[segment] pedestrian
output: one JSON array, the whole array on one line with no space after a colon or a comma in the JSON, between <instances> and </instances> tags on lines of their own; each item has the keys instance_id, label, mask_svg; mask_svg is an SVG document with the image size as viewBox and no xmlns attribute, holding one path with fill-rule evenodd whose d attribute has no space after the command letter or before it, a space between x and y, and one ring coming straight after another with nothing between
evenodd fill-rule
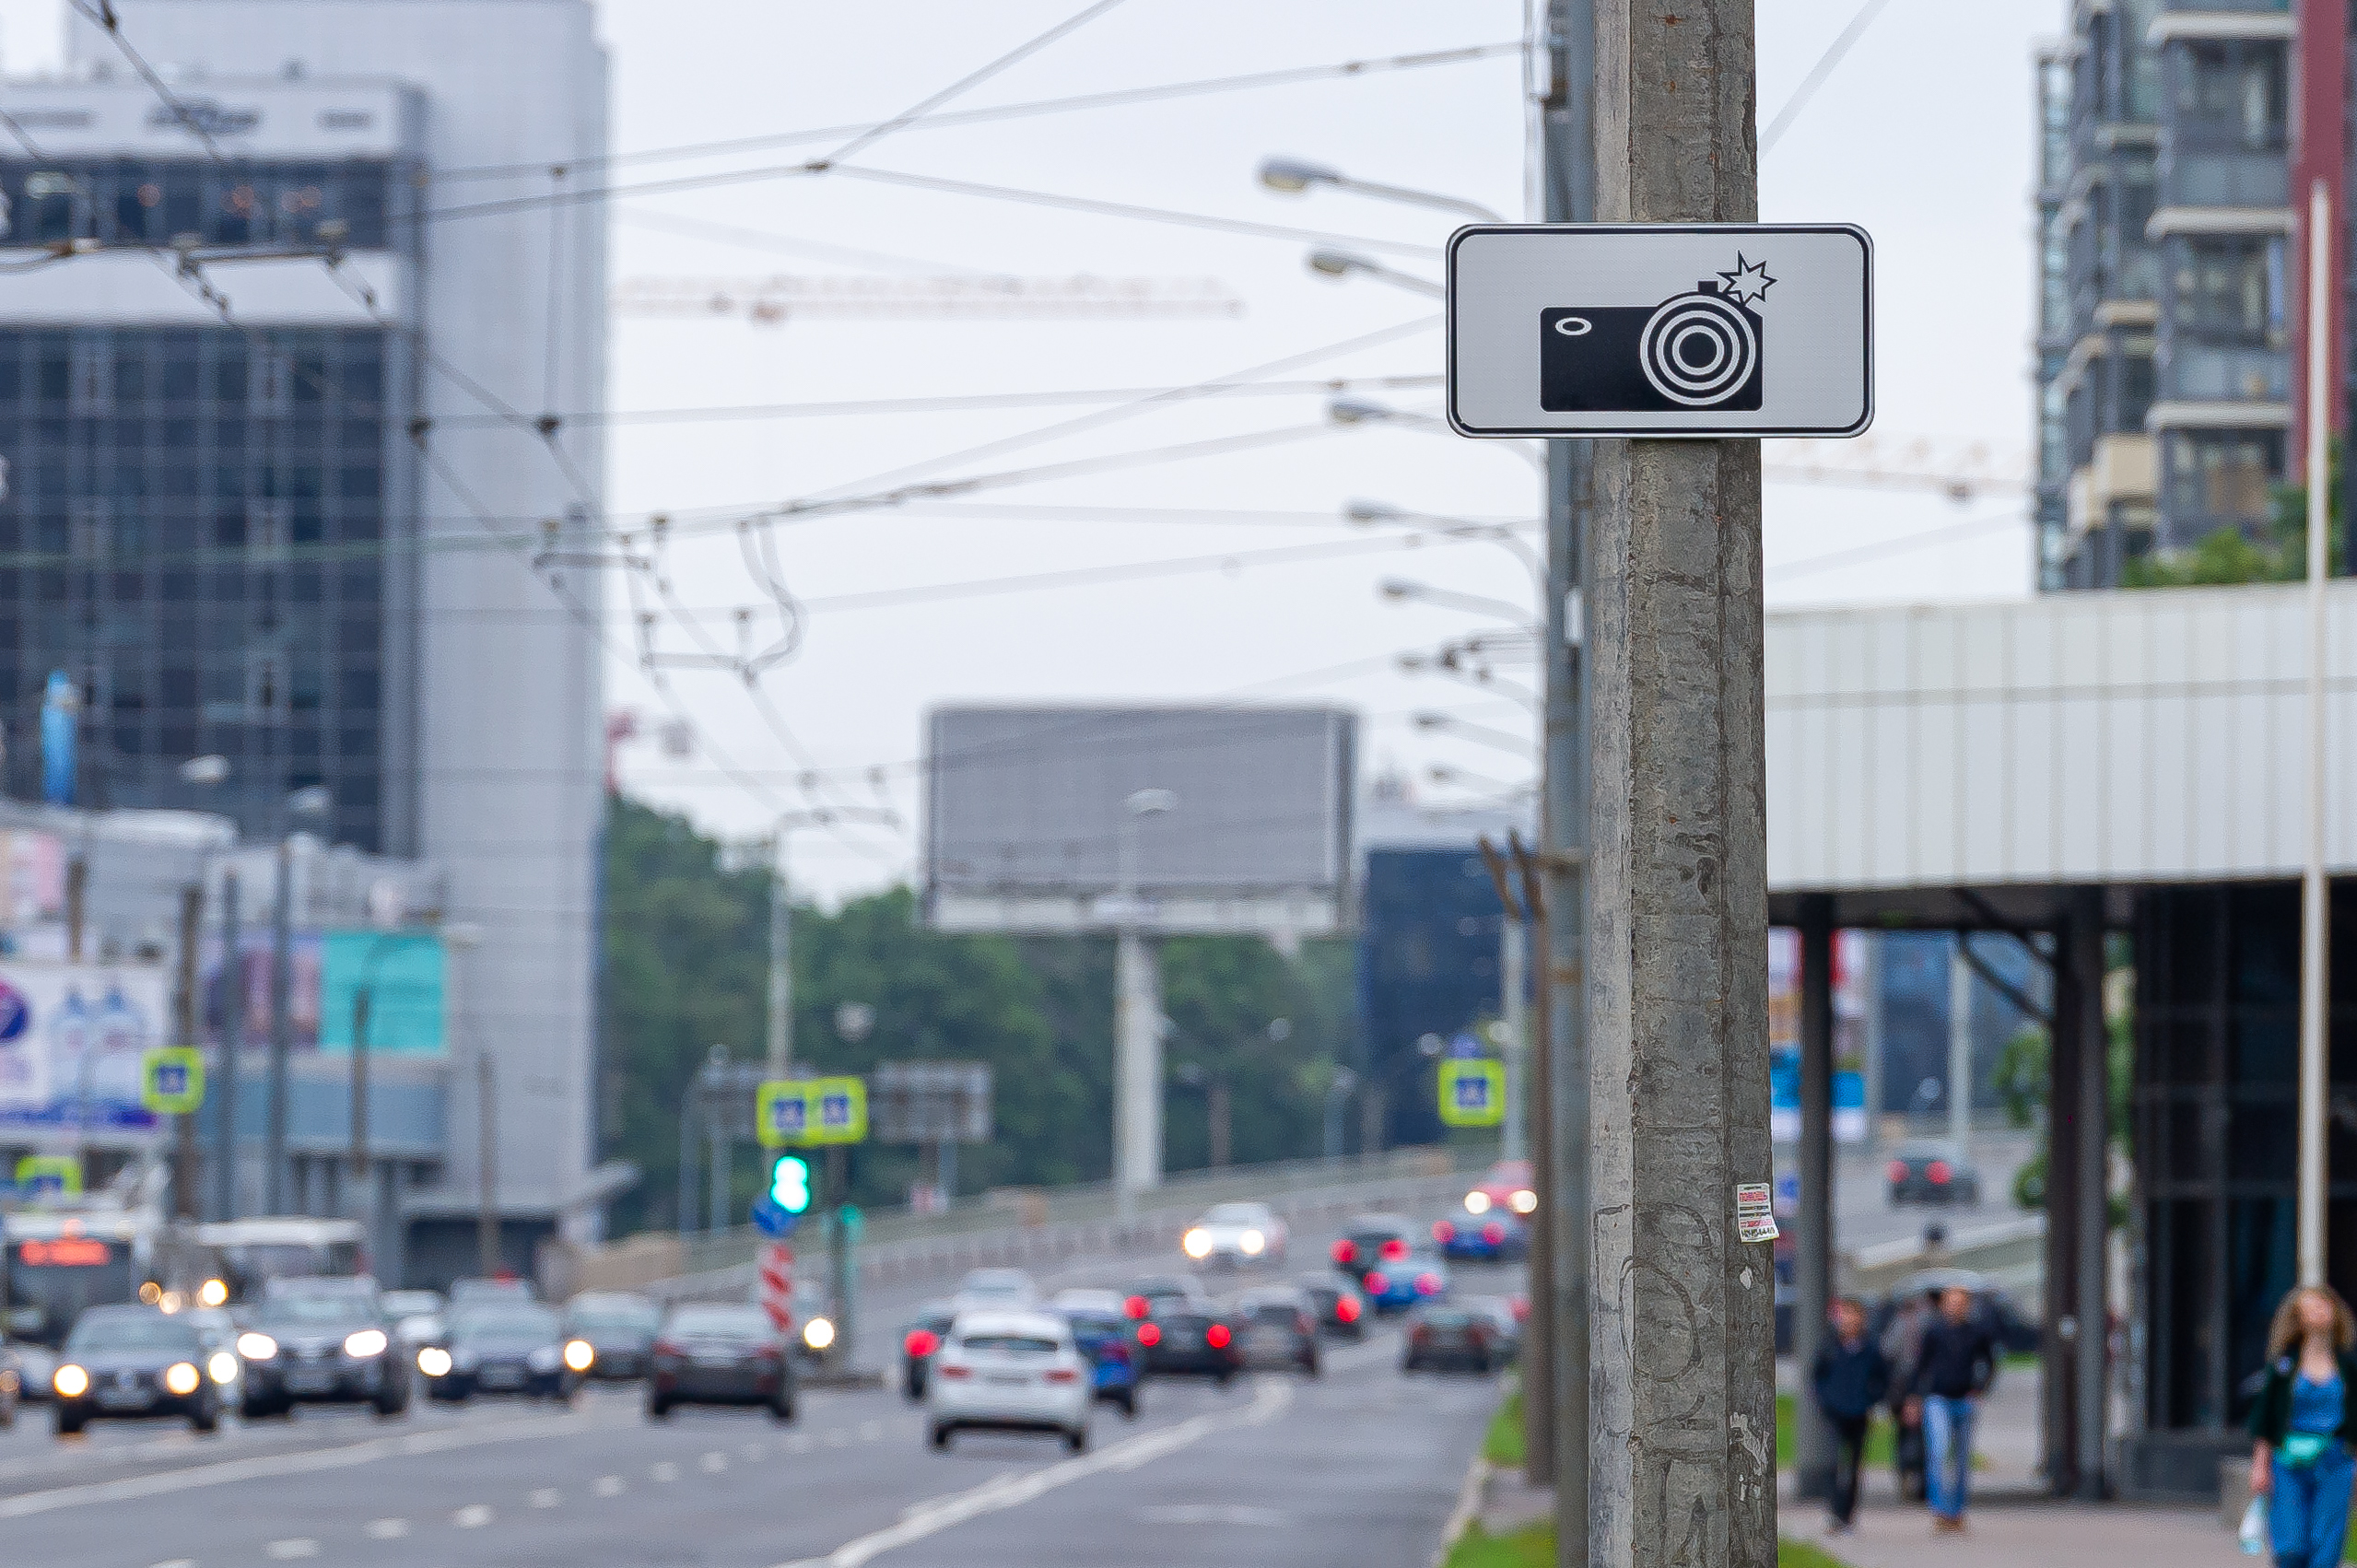
<instances>
[{"instance_id":1,"label":"pedestrian","mask_svg":"<svg viewBox=\"0 0 2357 1568\"><path fill-rule=\"evenodd\" d=\"M1915 1407L1911 1393L1925 1328L1936 1313L1937 1293L1914 1293L1900 1298L1882 1338L1881 1348L1891 1373L1890 1414L1894 1428L1893 1455L1895 1489L1902 1501L1921 1502L1925 1495L1924 1443L1919 1410Z\"/></svg>"},{"instance_id":2,"label":"pedestrian","mask_svg":"<svg viewBox=\"0 0 2357 1568\"><path fill-rule=\"evenodd\" d=\"M1976 1404L1993 1384L1998 1367L1994 1334L1976 1311L1972 1293L1961 1286L1949 1286L1941 1295L1939 1313L1926 1328L1910 1387L1909 1411L1921 1419L1926 1439L1929 1496L1935 1532L1954 1533L1964 1531Z\"/></svg>"},{"instance_id":3,"label":"pedestrian","mask_svg":"<svg viewBox=\"0 0 2357 1568\"><path fill-rule=\"evenodd\" d=\"M2269 1497L2269 1539L2276 1568L2332 1568L2342 1561L2352 1481L2351 1387L2357 1384L2357 1321L2343 1300L2327 1284L2310 1284L2289 1292L2276 1312L2269 1332L2266 1380L2249 1419L2254 1444L2250 1477L2252 1492Z\"/></svg>"},{"instance_id":4,"label":"pedestrian","mask_svg":"<svg viewBox=\"0 0 2357 1568\"><path fill-rule=\"evenodd\" d=\"M1890 1391L1890 1368L1880 1346L1868 1335L1864 1305L1854 1296L1838 1298L1831 1316L1833 1335L1818 1346L1811 1370L1811 1389L1818 1410L1834 1433L1835 1459L1833 1487L1828 1501L1828 1534L1838 1535L1851 1531L1866 1438L1873 1410Z\"/></svg>"}]
</instances>

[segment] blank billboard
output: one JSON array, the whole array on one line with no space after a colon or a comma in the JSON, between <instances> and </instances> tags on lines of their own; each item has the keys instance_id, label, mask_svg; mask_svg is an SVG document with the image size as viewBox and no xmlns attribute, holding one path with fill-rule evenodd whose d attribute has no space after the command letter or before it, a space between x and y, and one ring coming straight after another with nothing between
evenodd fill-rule
<instances>
[{"instance_id":1,"label":"blank billboard","mask_svg":"<svg viewBox=\"0 0 2357 1568\"><path fill-rule=\"evenodd\" d=\"M934 923L954 929L1100 930L1119 880L1123 824L1134 828L1134 887L1161 930L1321 931L1337 928L1349 895L1356 716L1332 708L937 708L930 718L927 753L927 903ZM1169 791L1168 810L1133 816L1128 802L1141 790Z\"/></svg>"}]
</instances>

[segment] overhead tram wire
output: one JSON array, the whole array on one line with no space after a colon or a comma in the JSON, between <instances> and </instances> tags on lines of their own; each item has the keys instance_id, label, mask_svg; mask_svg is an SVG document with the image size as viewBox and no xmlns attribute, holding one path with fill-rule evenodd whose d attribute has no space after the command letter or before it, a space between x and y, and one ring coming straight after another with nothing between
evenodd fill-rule
<instances>
[{"instance_id":1,"label":"overhead tram wire","mask_svg":"<svg viewBox=\"0 0 2357 1568\"><path fill-rule=\"evenodd\" d=\"M618 221L745 248L840 260L873 268L899 268L932 275L986 280L1011 278L1015 275L816 240L669 213L615 206L610 215Z\"/></svg>"},{"instance_id":2,"label":"overhead tram wire","mask_svg":"<svg viewBox=\"0 0 2357 1568\"><path fill-rule=\"evenodd\" d=\"M102 29L115 47L173 116L177 124L196 137L214 164L226 165L230 161L200 117L180 99L123 33L111 0L68 0L74 11Z\"/></svg>"}]
</instances>

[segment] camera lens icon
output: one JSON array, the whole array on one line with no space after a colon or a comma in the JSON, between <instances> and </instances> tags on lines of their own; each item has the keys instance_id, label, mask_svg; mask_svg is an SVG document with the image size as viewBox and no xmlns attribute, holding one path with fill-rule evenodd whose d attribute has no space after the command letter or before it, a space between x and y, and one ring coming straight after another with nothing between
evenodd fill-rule
<instances>
[{"instance_id":1,"label":"camera lens icon","mask_svg":"<svg viewBox=\"0 0 2357 1568\"><path fill-rule=\"evenodd\" d=\"M1643 328L1638 345L1639 367L1648 385L1660 396L1684 406L1705 407L1722 403L1745 387L1760 357L1758 342L1751 319L1739 307L1718 294L1700 291L1674 297L1653 311Z\"/></svg>"}]
</instances>

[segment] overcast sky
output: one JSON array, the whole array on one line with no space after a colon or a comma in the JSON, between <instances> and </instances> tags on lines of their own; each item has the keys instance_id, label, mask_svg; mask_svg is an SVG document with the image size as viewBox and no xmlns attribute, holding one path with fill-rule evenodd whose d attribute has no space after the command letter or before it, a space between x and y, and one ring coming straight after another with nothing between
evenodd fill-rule
<instances>
[{"instance_id":1,"label":"overcast sky","mask_svg":"<svg viewBox=\"0 0 2357 1568\"><path fill-rule=\"evenodd\" d=\"M1017 469L1231 437L1300 432L1262 445L1010 486L962 503L835 516L778 532L787 585L811 607L803 649L763 677L763 692L835 795L882 790L910 819L923 711L944 700L1272 698L1336 701L1361 710L1368 765L1408 772L1429 799L1462 793L1428 781L1433 764L1512 782L1531 770L1513 751L1415 726L1424 710L1527 733L1514 699L1397 671L1396 656L1483 626L1478 614L1383 599L1387 578L1530 603L1525 568L1495 544L1406 542L1341 519L1354 497L1460 517L1529 518L1538 504L1534 471L1516 448L1397 427L1333 427L1319 393L1195 400L926 470L944 476ZM614 208L614 282L681 276L994 274L1210 280L1242 306L1233 317L1178 320L747 322L617 315L610 405L627 411L1187 384L1296 357L1274 380L1435 376L1440 367L1436 306L1378 282L1309 274L1304 240L1231 234L833 177L770 180L629 200ZM1858 221L1874 235L1879 272L1877 453L1885 461L2028 471L2032 46L2061 27L2065 0L1893 0L1764 162L1763 219ZM1519 63L1510 53L1482 60L890 136L859 157L861 166L1310 229L1435 252L1455 219L1331 192L1284 198L1255 182L1261 158L1290 153L1383 182L1448 193L1520 216L1526 171ZM901 110L1082 8L1081 1L608 0L598 8L614 67L614 147L624 152L872 120ZM1516 41L1520 0L1129 0L958 100L974 107ZM1065 421L1100 405L628 424L615 429L607 482L616 511L672 512L807 497ZM2024 500L2002 492L1960 505L1931 496L1771 482L1765 535L1769 605L2019 596L2031 585ZM682 761L646 741L624 748L626 785L728 836L752 836L803 795L790 743L731 675L677 672L671 683L714 743ZM1759 103L1772 120L1859 0L1760 0ZM830 899L907 873L915 836L879 830L796 838L795 878ZM731 642L730 612L766 603L730 539L673 549L676 598ZM12 75L57 61L60 0L0 0L0 53ZM632 166L645 179L790 162L811 153L790 147ZM611 669L608 703L658 722L664 710L639 669ZM1154 574L1024 585L994 580L1172 562ZM1361 392L1407 411L1436 408L1436 387ZM1401 270L1437 276L1431 254L1382 252ZM1857 462L1850 445L1824 442L1824 462Z\"/></svg>"}]
</instances>

